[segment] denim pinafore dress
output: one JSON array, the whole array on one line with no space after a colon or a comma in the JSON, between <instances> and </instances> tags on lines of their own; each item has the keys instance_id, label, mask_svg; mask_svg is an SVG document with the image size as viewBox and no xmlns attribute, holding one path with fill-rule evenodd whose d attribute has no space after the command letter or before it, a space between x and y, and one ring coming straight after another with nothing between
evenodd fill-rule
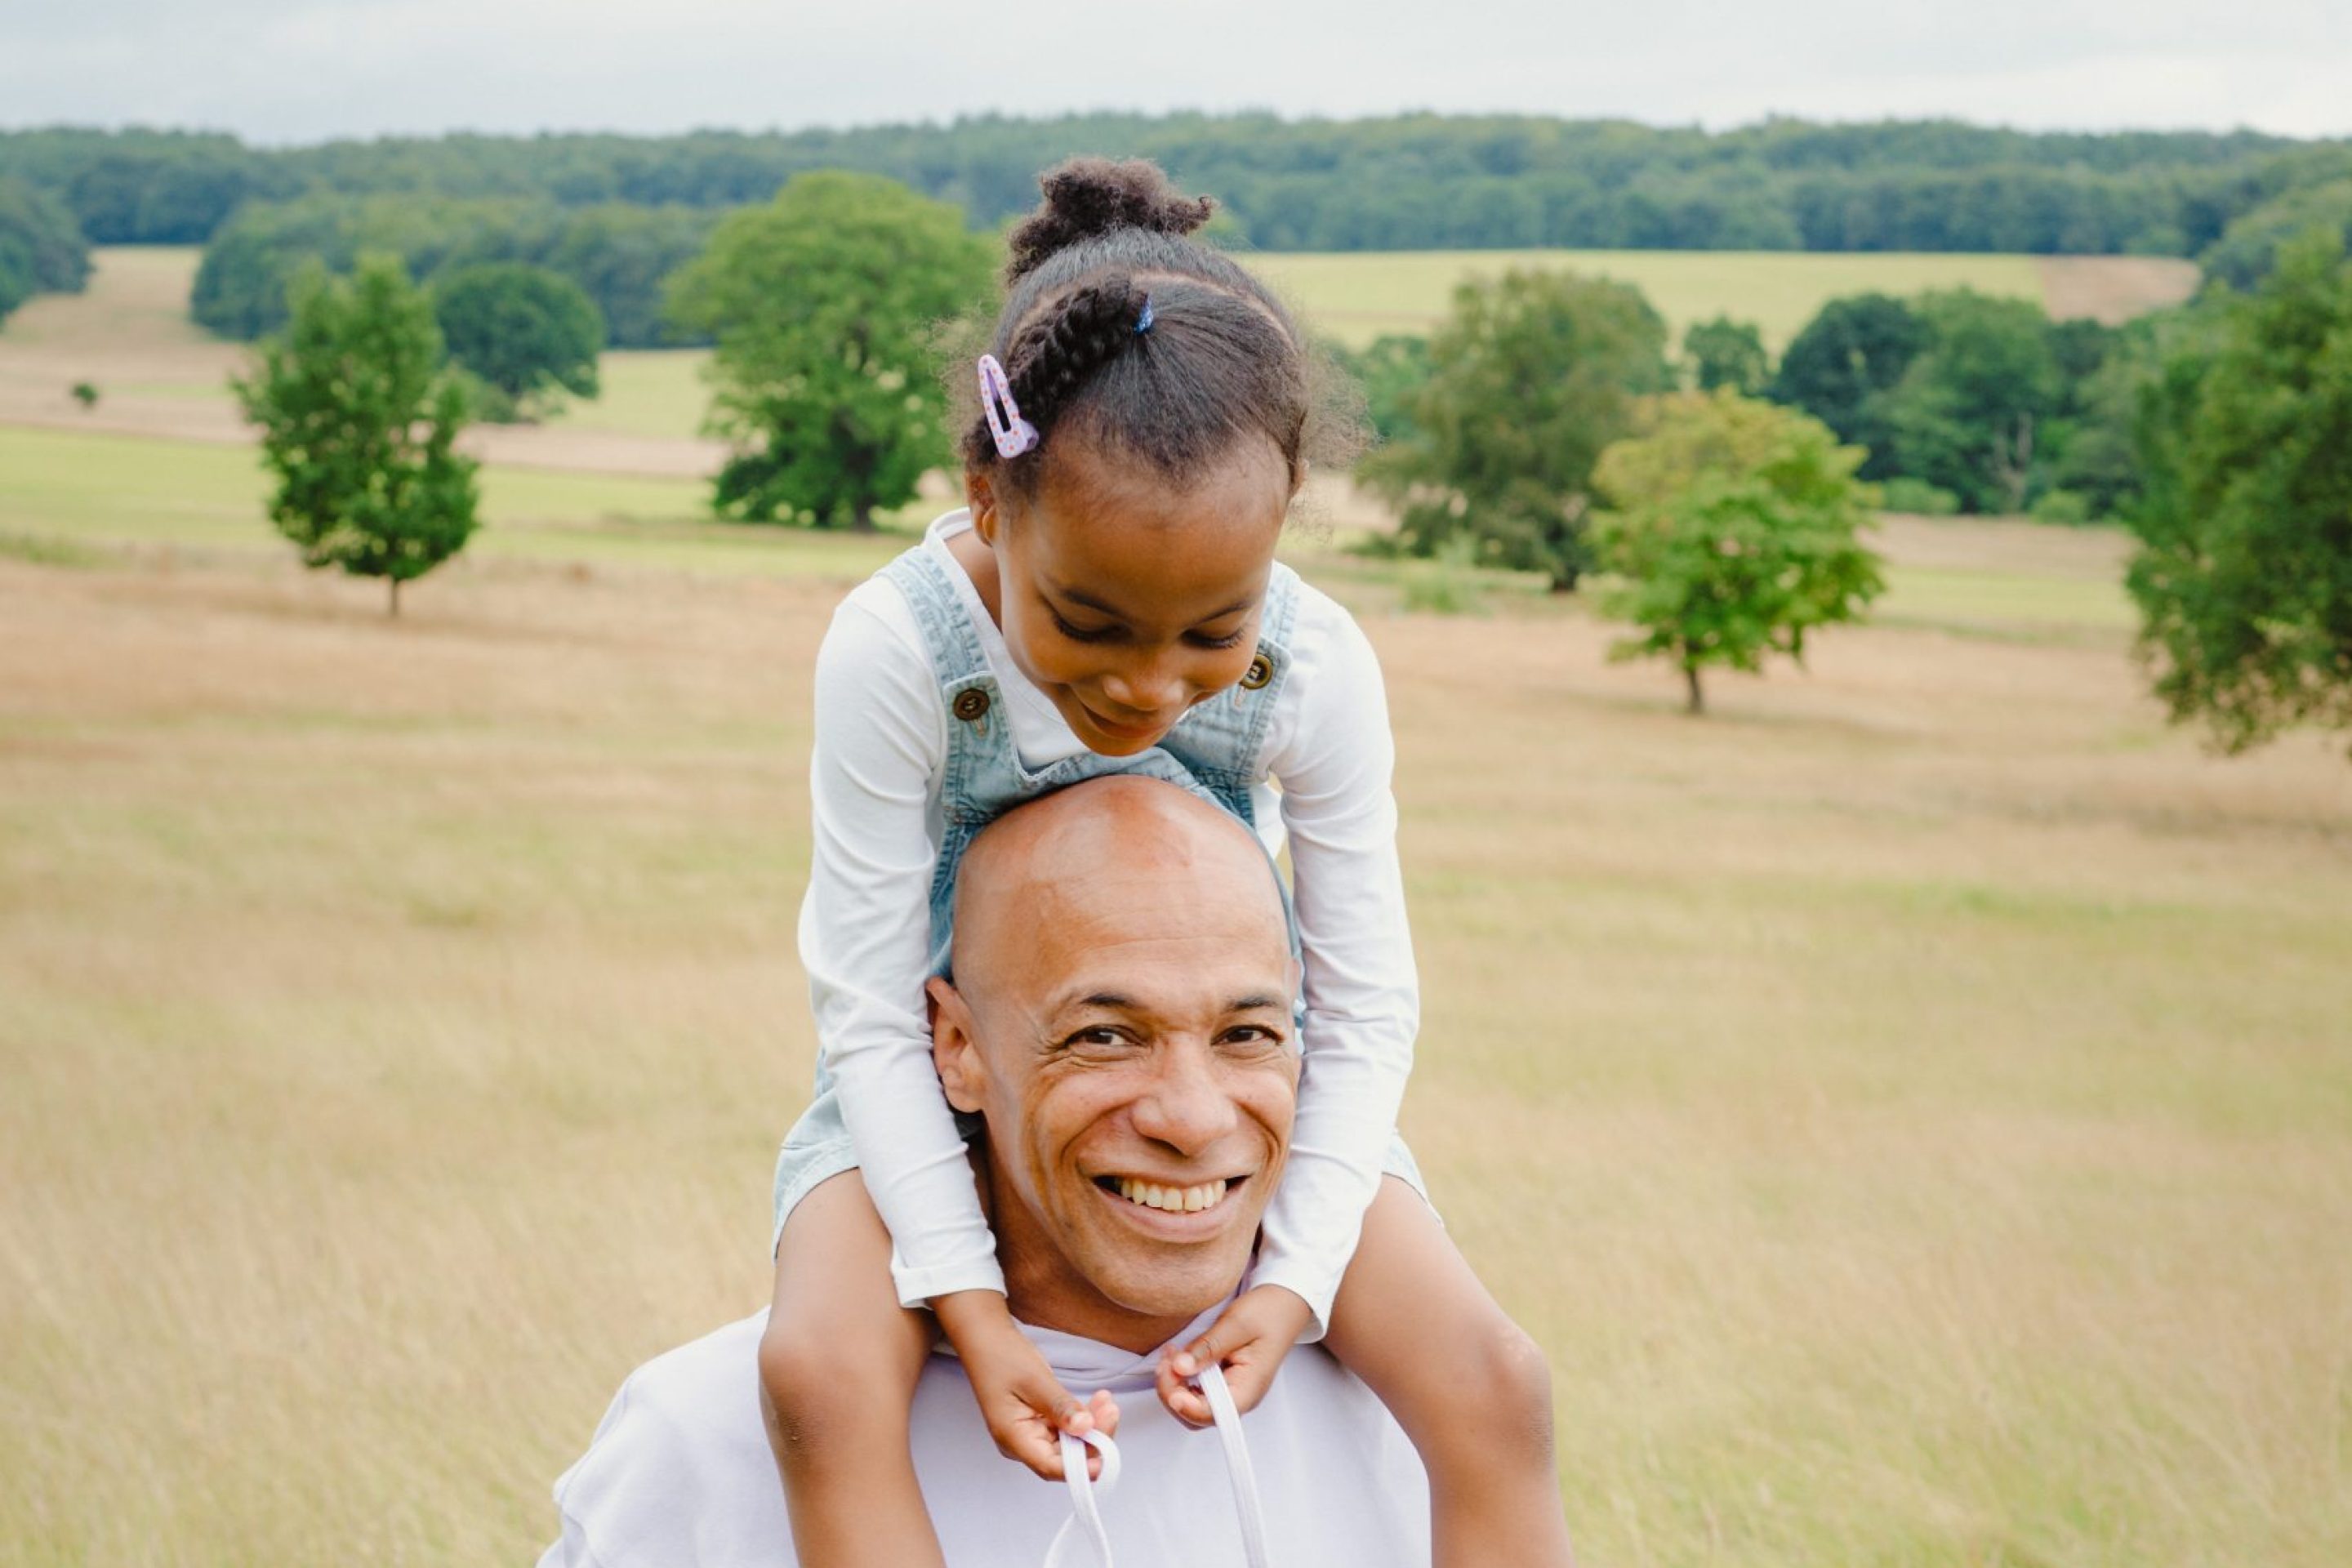
<instances>
[{"instance_id":1,"label":"denim pinafore dress","mask_svg":"<svg viewBox=\"0 0 2352 1568\"><path fill-rule=\"evenodd\" d=\"M1300 582L1293 569L1276 562L1269 580L1256 655L1240 684L1192 708L1158 745L1130 756L1111 757L1087 751L1031 772L1018 756L1002 689L964 597L949 574L958 571L928 548L918 545L881 570L906 598L921 633L949 718L947 754L941 785L943 835L929 893L932 973L946 973L954 891L963 853L986 824L1019 804L1091 778L1119 773L1162 778L1223 807L1256 833L1255 784L1270 719L1293 666L1289 644L1297 616ZM798 1202L822 1182L859 1165L830 1074L820 1051L813 1101L787 1136L778 1159L773 1189L775 1237ZM1392 1141L1383 1167L1427 1195L1419 1173L1400 1139ZM979 1118L959 1116L968 1138L978 1133ZM1293 957L1299 952L1295 912L1289 923Z\"/></svg>"}]
</instances>

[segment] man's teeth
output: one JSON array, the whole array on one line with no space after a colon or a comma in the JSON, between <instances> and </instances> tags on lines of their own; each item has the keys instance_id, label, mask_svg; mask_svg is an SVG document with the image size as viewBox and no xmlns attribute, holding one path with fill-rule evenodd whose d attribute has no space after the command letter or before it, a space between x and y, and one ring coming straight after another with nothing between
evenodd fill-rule
<instances>
[{"instance_id":1,"label":"man's teeth","mask_svg":"<svg viewBox=\"0 0 2352 1568\"><path fill-rule=\"evenodd\" d=\"M1169 1212L1195 1212L1214 1206L1225 1194L1230 1183L1222 1179L1189 1187L1162 1186L1129 1178L1118 1178L1117 1190L1121 1196L1131 1202Z\"/></svg>"}]
</instances>

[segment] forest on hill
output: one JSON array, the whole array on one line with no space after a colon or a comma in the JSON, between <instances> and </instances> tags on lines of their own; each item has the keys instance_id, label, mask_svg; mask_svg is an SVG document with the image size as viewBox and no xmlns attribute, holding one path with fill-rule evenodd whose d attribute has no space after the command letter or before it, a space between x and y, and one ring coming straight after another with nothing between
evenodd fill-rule
<instances>
[{"instance_id":1,"label":"forest on hill","mask_svg":"<svg viewBox=\"0 0 2352 1568\"><path fill-rule=\"evenodd\" d=\"M976 226L993 226L1034 201L1036 172L1074 152L1146 156L1225 204L1229 233L1268 251L1533 247L1967 251L2199 256L2243 215L2292 191L2352 177L2352 143L2300 142L2250 132L2029 132L1943 121L1825 125L1781 118L1720 132L1612 121L1422 114L1347 121L1286 120L1267 114L1097 114L763 133L709 132L656 139L600 134L459 135L262 148L217 133L57 129L0 133L0 172L57 195L92 244L205 242L241 205L327 195L520 199L561 207L723 208L767 199L794 173L834 167L879 174L964 208Z\"/></svg>"}]
</instances>

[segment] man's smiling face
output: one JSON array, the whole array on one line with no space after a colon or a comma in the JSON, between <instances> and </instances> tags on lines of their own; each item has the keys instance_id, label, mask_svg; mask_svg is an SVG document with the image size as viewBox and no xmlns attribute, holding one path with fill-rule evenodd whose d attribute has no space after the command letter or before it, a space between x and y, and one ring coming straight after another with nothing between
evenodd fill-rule
<instances>
[{"instance_id":1,"label":"man's smiling face","mask_svg":"<svg viewBox=\"0 0 2352 1568\"><path fill-rule=\"evenodd\" d=\"M1300 1072L1290 1004L1296 982L1280 899L1262 851L1236 822L1167 784L1109 778L1064 792L1009 816L977 840L961 870L955 939L956 985L933 982L936 1058L951 1102L988 1120L987 1187L1015 1311L1028 1321L1147 1350L1235 1289L1286 1154Z\"/></svg>"}]
</instances>

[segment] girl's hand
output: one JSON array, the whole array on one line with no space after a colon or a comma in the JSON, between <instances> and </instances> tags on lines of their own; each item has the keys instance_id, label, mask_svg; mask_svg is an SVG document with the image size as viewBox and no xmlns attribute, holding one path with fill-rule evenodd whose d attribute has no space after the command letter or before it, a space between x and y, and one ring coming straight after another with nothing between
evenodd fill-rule
<instances>
[{"instance_id":1,"label":"girl's hand","mask_svg":"<svg viewBox=\"0 0 2352 1568\"><path fill-rule=\"evenodd\" d=\"M1193 1428L1210 1427L1214 1421L1205 1397L1190 1384L1204 1364L1221 1364L1238 1412L1245 1414L1256 1407L1285 1357L1313 1320L1305 1300L1285 1287L1268 1285L1251 1289L1227 1308L1207 1332L1188 1345L1164 1352L1157 1377L1157 1392L1162 1403L1176 1418Z\"/></svg>"},{"instance_id":2,"label":"girl's hand","mask_svg":"<svg viewBox=\"0 0 2352 1568\"><path fill-rule=\"evenodd\" d=\"M1065 1389L1039 1351L1014 1325L1001 1296L992 1291L967 1291L934 1301L933 1308L962 1363L989 1430L1001 1452L1048 1481L1065 1479L1059 1434L1081 1435L1091 1430L1115 1436L1118 1423L1118 1406L1108 1391L1097 1391L1084 1403ZM1089 1479L1099 1479L1101 1456L1090 1447L1087 1450Z\"/></svg>"}]
</instances>

